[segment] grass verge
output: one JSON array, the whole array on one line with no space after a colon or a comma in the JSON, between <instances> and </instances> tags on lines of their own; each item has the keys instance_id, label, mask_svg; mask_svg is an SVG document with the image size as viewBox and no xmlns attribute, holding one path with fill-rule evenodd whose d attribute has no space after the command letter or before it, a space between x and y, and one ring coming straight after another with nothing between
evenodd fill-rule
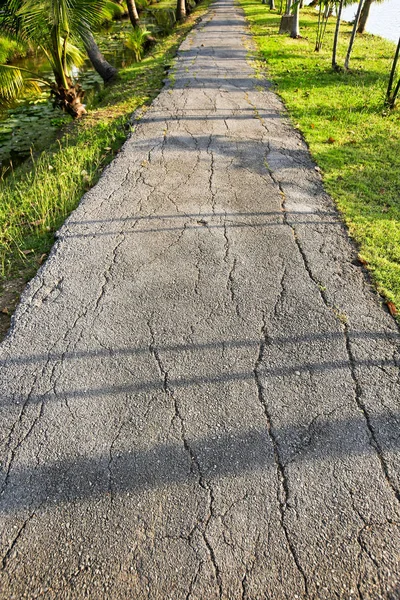
<instances>
[{"instance_id":1,"label":"grass verge","mask_svg":"<svg viewBox=\"0 0 400 600\"><path fill-rule=\"evenodd\" d=\"M262 61L287 107L293 123L301 130L310 148L313 157L323 172L325 186L340 210L352 236L358 244L360 261L368 266L378 290L389 302L390 312L400 311L400 110L384 111L384 98L395 45L390 42L369 34L357 35L350 66L351 72L334 73L331 67L331 54L334 26L334 18L329 22L322 52L314 52L317 21L316 13L308 8L301 10L300 26L302 38L294 39L278 33L280 17L276 11L271 11L258 0L239 0L249 22ZM348 24L342 23L339 53L343 65L351 29Z\"/></svg>"},{"instance_id":2,"label":"grass verge","mask_svg":"<svg viewBox=\"0 0 400 600\"><path fill-rule=\"evenodd\" d=\"M56 144L41 154L37 160L28 161L0 183L0 338L7 332L10 319L25 283L33 276L46 257L54 241L54 234L78 203L84 192L94 185L105 166L111 161L126 139L130 129L130 117L135 110L150 104L162 87L166 72L179 46L199 16L207 10L211 0L203 0L183 24L179 24L171 35L161 40L141 62L120 70L118 82L102 91L97 101L97 105L85 118L70 125Z\"/></svg>"}]
</instances>

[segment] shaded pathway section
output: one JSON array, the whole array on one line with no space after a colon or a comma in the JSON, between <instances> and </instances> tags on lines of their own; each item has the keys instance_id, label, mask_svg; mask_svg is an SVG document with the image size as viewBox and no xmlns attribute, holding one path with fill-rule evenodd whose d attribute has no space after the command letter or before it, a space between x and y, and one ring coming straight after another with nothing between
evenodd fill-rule
<instances>
[{"instance_id":1,"label":"shaded pathway section","mask_svg":"<svg viewBox=\"0 0 400 600\"><path fill-rule=\"evenodd\" d=\"M0 598L201 600L226 599L400 599L399 462L400 426L399 331L370 287L302 139L289 123L279 100L245 60L251 41L242 16L231 0L219 0L185 41L163 91L139 121L124 148L60 231L53 253L37 277L31 282L17 311L11 333L0 348L0 487Z\"/></svg>"}]
</instances>

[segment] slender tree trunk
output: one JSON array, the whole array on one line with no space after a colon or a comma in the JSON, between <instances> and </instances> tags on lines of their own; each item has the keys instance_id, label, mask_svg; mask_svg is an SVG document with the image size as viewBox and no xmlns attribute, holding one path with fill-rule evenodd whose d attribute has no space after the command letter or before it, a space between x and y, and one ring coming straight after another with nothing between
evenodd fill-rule
<instances>
[{"instance_id":1,"label":"slender tree trunk","mask_svg":"<svg viewBox=\"0 0 400 600\"><path fill-rule=\"evenodd\" d=\"M337 49L340 26L341 17L343 5L343 0L340 0L339 2L337 18L335 32L334 37L332 57L332 68L336 71L340 70L339 69L339 65L337 63Z\"/></svg>"},{"instance_id":2,"label":"slender tree trunk","mask_svg":"<svg viewBox=\"0 0 400 600\"><path fill-rule=\"evenodd\" d=\"M399 38L393 62L389 79L387 91L386 96L386 103L389 107L393 108L395 99L398 92L397 88L397 93L392 95L392 88L398 62L400 53L400 38Z\"/></svg>"},{"instance_id":3,"label":"slender tree trunk","mask_svg":"<svg viewBox=\"0 0 400 600\"><path fill-rule=\"evenodd\" d=\"M366 25L369 15L371 5L373 1L374 0L365 0L365 2L362 9L359 21L357 32L361 34L364 33Z\"/></svg>"},{"instance_id":4,"label":"slender tree trunk","mask_svg":"<svg viewBox=\"0 0 400 600\"><path fill-rule=\"evenodd\" d=\"M127 7L130 20L133 27L137 27L140 26L140 20L136 5L135 0L126 0Z\"/></svg>"},{"instance_id":5,"label":"slender tree trunk","mask_svg":"<svg viewBox=\"0 0 400 600\"><path fill-rule=\"evenodd\" d=\"M290 37L296 39L300 37L299 20L300 4L298 1L295 5L295 7L293 17L292 26L291 30Z\"/></svg>"},{"instance_id":6,"label":"slender tree trunk","mask_svg":"<svg viewBox=\"0 0 400 600\"><path fill-rule=\"evenodd\" d=\"M345 70L349 70L349 63L352 50L357 30L359 20L364 0L359 0L359 3L357 11L355 18L351 35L347 52L344 65Z\"/></svg>"},{"instance_id":7,"label":"slender tree trunk","mask_svg":"<svg viewBox=\"0 0 400 600\"><path fill-rule=\"evenodd\" d=\"M116 77L118 72L116 68L111 65L104 57L100 51L95 40L91 31L89 30L86 36L83 37L83 41L86 51L93 66L96 71L102 78L105 83L112 81Z\"/></svg>"},{"instance_id":8,"label":"slender tree trunk","mask_svg":"<svg viewBox=\"0 0 400 600\"><path fill-rule=\"evenodd\" d=\"M186 9L185 0L177 0L176 17L178 21L182 21L185 20L186 16Z\"/></svg>"},{"instance_id":9,"label":"slender tree trunk","mask_svg":"<svg viewBox=\"0 0 400 600\"><path fill-rule=\"evenodd\" d=\"M276 8L275 4L275 0L269 0L269 6L270 10L275 10Z\"/></svg>"}]
</instances>

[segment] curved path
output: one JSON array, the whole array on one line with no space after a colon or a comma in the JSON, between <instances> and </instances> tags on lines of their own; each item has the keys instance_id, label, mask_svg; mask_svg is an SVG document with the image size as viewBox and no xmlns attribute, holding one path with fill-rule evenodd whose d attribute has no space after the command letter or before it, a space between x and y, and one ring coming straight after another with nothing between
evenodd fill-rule
<instances>
[{"instance_id":1,"label":"curved path","mask_svg":"<svg viewBox=\"0 0 400 600\"><path fill-rule=\"evenodd\" d=\"M16 313L13 328L0 350L1 495L0 499L1 599L21 598L178 600L335 598L400 599L399 331L368 283L300 135L289 124L280 101L246 61L249 34L241 14L231 0L219 0L183 44L166 87L141 119L120 154L61 229L55 249L39 275L31 282Z\"/></svg>"}]
</instances>

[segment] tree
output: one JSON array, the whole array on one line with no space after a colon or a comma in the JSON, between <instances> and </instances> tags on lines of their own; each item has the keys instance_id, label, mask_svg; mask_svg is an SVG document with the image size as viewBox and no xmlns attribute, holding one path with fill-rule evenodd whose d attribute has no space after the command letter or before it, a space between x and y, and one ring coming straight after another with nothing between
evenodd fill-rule
<instances>
[{"instance_id":1,"label":"tree","mask_svg":"<svg viewBox=\"0 0 400 600\"><path fill-rule=\"evenodd\" d=\"M337 11L337 17L334 38L332 56L332 67L335 71L339 71L340 68L337 62L337 49L340 26L341 16L344 3L344 0L339 0Z\"/></svg>"},{"instance_id":2,"label":"tree","mask_svg":"<svg viewBox=\"0 0 400 600\"><path fill-rule=\"evenodd\" d=\"M294 17L291 13L292 3L293 5L293 0L286 0L286 9L284 15L281 17L279 33L281 34L284 33L291 33L293 27L292 25L294 18Z\"/></svg>"},{"instance_id":3,"label":"tree","mask_svg":"<svg viewBox=\"0 0 400 600\"><path fill-rule=\"evenodd\" d=\"M386 105L390 108L394 108L396 101L400 88L400 77L393 91L393 84L399 59L400 53L400 38L399 38L391 70L386 96Z\"/></svg>"},{"instance_id":4,"label":"tree","mask_svg":"<svg viewBox=\"0 0 400 600\"><path fill-rule=\"evenodd\" d=\"M322 48L323 39L325 35L328 20L332 13L333 9L335 3L334 0L319 0L319 9L318 18L317 33L315 49L316 52L319 52Z\"/></svg>"},{"instance_id":5,"label":"tree","mask_svg":"<svg viewBox=\"0 0 400 600\"><path fill-rule=\"evenodd\" d=\"M291 30L290 37L294 38L296 39L300 37L299 20L300 4L300 0L297 0L294 5L293 8L293 17Z\"/></svg>"},{"instance_id":6,"label":"tree","mask_svg":"<svg viewBox=\"0 0 400 600\"><path fill-rule=\"evenodd\" d=\"M364 33L369 15L372 2L382 3L385 0L365 0L361 13L358 26L357 33L361 33L360 34Z\"/></svg>"},{"instance_id":7,"label":"tree","mask_svg":"<svg viewBox=\"0 0 400 600\"><path fill-rule=\"evenodd\" d=\"M177 0L176 16L177 20L177 21L181 21L185 20L186 16L186 5L185 0Z\"/></svg>"},{"instance_id":8,"label":"tree","mask_svg":"<svg viewBox=\"0 0 400 600\"><path fill-rule=\"evenodd\" d=\"M110 64L104 57L100 51L90 29L86 33L83 37L84 46L93 67L102 78L105 83L109 83L115 79L118 73L117 69Z\"/></svg>"},{"instance_id":9,"label":"tree","mask_svg":"<svg viewBox=\"0 0 400 600\"><path fill-rule=\"evenodd\" d=\"M360 16L359 22L358 24L357 33L361 33L360 34L364 33L366 25L369 15L371 5L373 1L374 0L365 0Z\"/></svg>"},{"instance_id":10,"label":"tree","mask_svg":"<svg viewBox=\"0 0 400 600\"><path fill-rule=\"evenodd\" d=\"M129 18L133 27L139 27L140 25L140 20L136 5L135 0L126 0L126 2L128 10Z\"/></svg>"},{"instance_id":11,"label":"tree","mask_svg":"<svg viewBox=\"0 0 400 600\"><path fill-rule=\"evenodd\" d=\"M5 0L0 18L0 31L24 40L44 52L53 72L54 81L46 81L54 96L56 104L74 117L79 117L86 112L83 103L84 92L81 86L72 80L70 73L71 67L83 62L83 55L73 43L86 36L92 27L100 20L103 0ZM37 85L39 78L23 69L7 65L0 65L0 96L10 99L22 91L26 82L30 85Z\"/></svg>"},{"instance_id":12,"label":"tree","mask_svg":"<svg viewBox=\"0 0 400 600\"><path fill-rule=\"evenodd\" d=\"M353 47L354 41L356 34L359 20L364 1L365 0L359 0L359 2L354 22L350 39L348 49L346 55L344 66L345 70L349 70L349 64L351 53Z\"/></svg>"}]
</instances>

